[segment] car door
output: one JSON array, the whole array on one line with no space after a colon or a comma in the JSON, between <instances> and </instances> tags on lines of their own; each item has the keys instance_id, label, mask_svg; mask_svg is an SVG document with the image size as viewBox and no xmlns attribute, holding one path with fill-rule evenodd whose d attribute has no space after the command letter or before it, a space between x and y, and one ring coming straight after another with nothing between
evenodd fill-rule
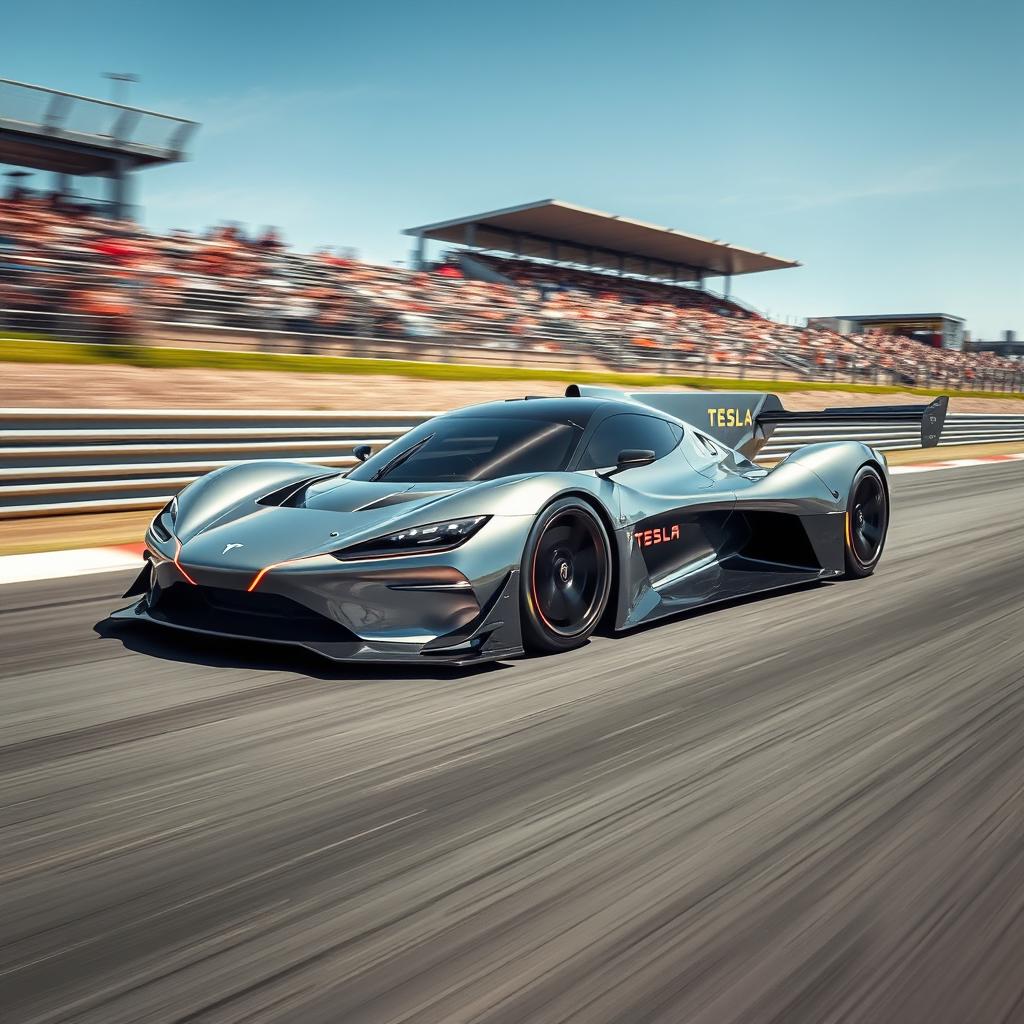
<instances>
[{"instance_id":1,"label":"car door","mask_svg":"<svg viewBox=\"0 0 1024 1024\"><path fill-rule=\"evenodd\" d=\"M732 478L722 471L701 472L694 466L684 446L687 432L678 424L653 416L628 413L614 415L601 422L587 443L577 469L605 469L615 465L619 452L628 449L654 450L657 460L646 466L625 470L611 478L618 484L620 523L629 530L629 576L633 582L629 620L640 621L665 603L685 605L706 600L715 593L720 578L716 555L727 542L728 525L736 499Z\"/></svg>"}]
</instances>

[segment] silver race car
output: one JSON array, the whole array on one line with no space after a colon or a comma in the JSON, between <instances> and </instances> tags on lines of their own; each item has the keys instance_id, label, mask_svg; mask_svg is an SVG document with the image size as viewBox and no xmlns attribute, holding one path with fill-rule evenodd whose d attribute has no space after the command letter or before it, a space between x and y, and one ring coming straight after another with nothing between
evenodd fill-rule
<instances>
[{"instance_id":1,"label":"silver race car","mask_svg":"<svg viewBox=\"0 0 1024 1024\"><path fill-rule=\"evenodd\" d=\"M870 575L882 555L889 519L889 476L883 454L853 439L806 445L770 469L752 462L779 423L856 425L858 420L920 422L923 447L938 443L948 400L918 405L787 413L774 394L629 392L572 385L564 398L525 398L464 408L429 420L373 454L367 445L354 449L359 464L347 472L295 461L262 461L226 466L190 484L157 515L146 533L147 565L127 594L136 601L113 615L118 621L142 621L204 634L299 645L337 660L466 664L577 647L600 625L619 631L701 605L816 580Z\"/></svg>"}]
</instances>

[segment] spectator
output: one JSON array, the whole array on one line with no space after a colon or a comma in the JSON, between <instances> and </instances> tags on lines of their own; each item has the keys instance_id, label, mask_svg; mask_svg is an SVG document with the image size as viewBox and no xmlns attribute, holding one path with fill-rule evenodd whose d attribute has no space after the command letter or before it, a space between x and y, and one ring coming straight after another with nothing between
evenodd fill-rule
<instances>
[{"instance_id":1,"label":"spectator","mask_svg":"<svg viewBox=\"0 0 1024 1024\"><path fill-rule=\"evenodd\" d=\"M661 365L668 358L727 371L741 365L763 375L889 379L899 383L949 385L984 383L992 374L1021 371L1019 362L989 353L972 354L929 348L913 340L874 332L851 339L829 331L775 323L744 307L695 288L516 259L474 254L474 261L486 264L498 280L472 280L453 255L432 273L362 262L354 250L303 255L290 251L272 226L250 240L239 225L227 222L198 237L181 230L160 234L98 216L80 201L20 195L0 201L0 316L17 326L51 331L69 323L86 323L94 333L128 337L144 319L166 324L197 324L256 331L285 330L294 333L447 340L478 346L571 352L615 365Z\"/></svg>"}]
</instances>

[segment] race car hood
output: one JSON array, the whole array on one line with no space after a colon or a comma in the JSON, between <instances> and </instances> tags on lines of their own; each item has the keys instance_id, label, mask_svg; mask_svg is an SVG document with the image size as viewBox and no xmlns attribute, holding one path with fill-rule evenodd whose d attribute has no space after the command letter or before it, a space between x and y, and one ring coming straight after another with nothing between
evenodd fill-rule
<instances>
[{"instance_id":1,"label":"race car hood","mask_svg":"<svg viewBox=\"0 0 1024 1024\"><path fill-rule=\"evenodd\" d=\"M409 484L351 480L345 477L335 476L312 483L301 496L301 503L303 508L349 513L376 511L390 509L392 515L410 511L472 485L464 483L438 484Z\"/></svg>"},{"instance_id":2,"label":"race car hood","mask_svg":"<svg viewBox=\"0 0 1024 1024\"><path fill-rule=\"evenodd\" d=\"M255 493L239 494L227 473L219 480L180 494L176 534L181 543L180 559L187 565L255 571L271 564L338 550L406 527L424 525L446 519L499 512L503 502L486 494L496 489L495 482L477 483L414 484L350 480L328 469L308 465L296 466L283 478L257 477Z\"/></svg>"},{"instance_id":3,"label":"race car hood","mask_svg":"<svg viewBox=\"0 0 1024 1024\"><path fill-rule=\"evenodd\" d=\"M490 481L404 483L351 480L326 467L306 463L245 463L204 477L179 495L179 513L174 525L184 563L218 568L255 569L316 554L328 553L408 527L426 525L448 519L480 515L533 516L550 497L574 483L570 474L537 474ZM611 488L610 482L600 480L599 487Z\"/></svg>"},{"instance_id":4,"label":"race car hood","mask_svg":"<svg viewBox=\"0 0 1024 1024\"><path fill-rule=\"evenodd\" d=\"M433 519L424 509L451 493L434 489L400 490L393 485L351 481L334 478L302 498L300 505L289 506L249 497L189 534L183 535L181 556L188 564L237 569L259 569L270 563L285 561L312 554L327 553L396 529L411 516L424 523ZM434 518L443 519L447 513L439 509Z\"/></svg>"}]
</instances>

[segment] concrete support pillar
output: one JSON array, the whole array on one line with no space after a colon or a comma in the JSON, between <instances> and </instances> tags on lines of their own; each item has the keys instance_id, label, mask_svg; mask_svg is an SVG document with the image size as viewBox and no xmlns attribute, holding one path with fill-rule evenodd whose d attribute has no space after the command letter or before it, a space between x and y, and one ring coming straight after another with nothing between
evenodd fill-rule
<instances>
[{"instance_id":1,"label":"concrete support pillar","mask_svg":"<svg viewBox=\"0 0 1024 1024\"><path fill-rule=\"evenodd\" d=\"M118 219L131 219L130 173L127 161L119 161L109 176L109 196L111 216Z\"/></svg>"}]
</instances>

